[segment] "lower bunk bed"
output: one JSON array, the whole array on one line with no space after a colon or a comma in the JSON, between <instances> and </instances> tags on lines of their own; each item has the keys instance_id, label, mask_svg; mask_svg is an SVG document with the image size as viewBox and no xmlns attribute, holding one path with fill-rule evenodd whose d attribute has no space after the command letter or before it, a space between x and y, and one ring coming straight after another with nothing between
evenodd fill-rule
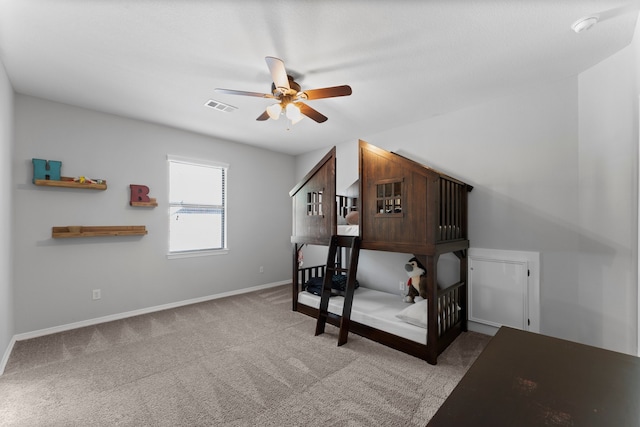
<instances>
[{"instance_id":1,"label":"lower bunk bed","mask_svg":"<svg viewBox=\"0 0 640 427\"><path fill-rule=\"evenodd\" d=\"M458 282L444 289L437 289L437 327L429 329L428 324L428 300L418 298L414 304L405 303L400 295L362 287L357 288L354 294L349 331L424 360L431 364L436 364L438 355L462 332L467 330L464 313L466 289L465 282ZM317 318L321 297L306 290L306 285L311 279L324 276L324 265L298 269L298 285L296 284L294 303L298 312ZM344 300L341 295L333 295L329 301L329 316L327 321L334 326L339 326Z\"/></svg>"}]
</instances>

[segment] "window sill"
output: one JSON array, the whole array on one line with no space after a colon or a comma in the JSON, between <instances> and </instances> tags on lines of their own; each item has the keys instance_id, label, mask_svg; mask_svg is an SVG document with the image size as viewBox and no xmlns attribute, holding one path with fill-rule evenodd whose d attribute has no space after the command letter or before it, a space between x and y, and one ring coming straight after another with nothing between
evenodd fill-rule
<instances>
[{"instance_id":1,"label":"window sill","mask_svg":"<svg viewBox=\"0 0 640 427\"><path fill-rule=\"evenodd\" d=\"M201 257L208 256L225 255L229 253L229 249L223 249L219 250L208 250L194 251L190 251L171 253L167 254L167 259L177 259L184 258Z\"/></svg>"}]
</instances>

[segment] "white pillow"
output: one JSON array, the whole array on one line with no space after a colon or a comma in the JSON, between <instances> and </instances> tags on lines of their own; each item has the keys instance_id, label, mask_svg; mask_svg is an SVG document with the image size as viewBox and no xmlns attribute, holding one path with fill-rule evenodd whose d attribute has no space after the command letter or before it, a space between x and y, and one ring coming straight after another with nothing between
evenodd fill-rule
<instances>
[{"instance_id":1,"label":"white pillow","mask_svg":"<svg viewBox=\"0 0 640 427\"><path fill-rule=\"evenodd\" d=\"M428 310L427 305L428 299L423 299L412 304L408 307L404 309L395 316L407 323L426 329L427 327L427 314Z\"/></svg>"}]
</instances>

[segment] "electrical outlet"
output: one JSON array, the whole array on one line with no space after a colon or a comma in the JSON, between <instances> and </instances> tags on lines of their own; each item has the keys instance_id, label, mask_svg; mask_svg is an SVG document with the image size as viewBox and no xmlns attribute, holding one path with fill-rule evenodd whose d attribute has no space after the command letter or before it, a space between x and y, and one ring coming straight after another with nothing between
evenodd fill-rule
<instances>
[{"instance_id":1,"label":"electrical outlet","mask_svg":"<svg viewBox=\"0 0 640 427\"><path fill-rule=\"evenodd\" d=\"M97 300L101 299L101 290L99 289L94 289L92 292L92 298L93 300Z\"/></svg>"},{"instance_id":2,"label":"electrical outlet","mask_svg":"<svg viewBox=\"0 0 640 427\"><path fill-rule=\"evenodd\" d=\"M399 281L399 290L402 291L403 291L405 287L405 283L403 281Z\"/></svg>"},{"instance_id":3,"label":"electrical outlet","mask_svg":"<svg viewBox=\"0 0 640 427\"><path fill-rule=\"evenodd\" d=\"M259 269L259 273L264 273L264 266L260 266Z\"/></svg>"}]
</instances>

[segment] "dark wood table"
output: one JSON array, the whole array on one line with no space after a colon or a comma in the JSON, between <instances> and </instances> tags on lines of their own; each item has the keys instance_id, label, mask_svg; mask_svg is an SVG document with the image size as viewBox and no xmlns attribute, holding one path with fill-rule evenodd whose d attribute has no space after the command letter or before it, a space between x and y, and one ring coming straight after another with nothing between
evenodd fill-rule
<instances>
[{"instance_id":1,"label":"dark wood table","mask_svg":"<svg viewBox=\"0 0 640 427\"><path fill-rule=\"evenodd\" d=\"M640 427L640 358L577 343L505 327L502 326L428 424L429 427L488 426L492 427L509 426L577 426Z\"/></svg>"}]
</instances>

